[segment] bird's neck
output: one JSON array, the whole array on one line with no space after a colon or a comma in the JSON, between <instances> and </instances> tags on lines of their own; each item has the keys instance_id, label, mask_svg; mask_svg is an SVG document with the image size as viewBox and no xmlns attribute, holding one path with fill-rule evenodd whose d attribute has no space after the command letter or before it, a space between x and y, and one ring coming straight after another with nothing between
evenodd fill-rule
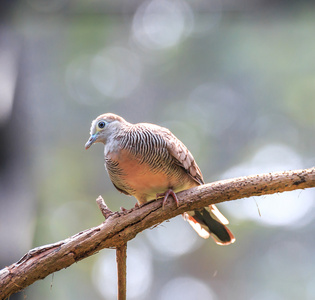
<instances>
[{"instance_id":1,"label":"bird's neck","mask_svg":"<svg viewBox=\"0 0 315 300\"><path fill-rule=\"evenodd\" d=\"M131 124L127 122L122 123L124 124L120 124L120 126L115 128L108 136L106 140L104 152L105 156L106 157L109 153L118 152L126 146L125 144L126 136L132 127L132 124Z\"/></svg>"}]
</instances>

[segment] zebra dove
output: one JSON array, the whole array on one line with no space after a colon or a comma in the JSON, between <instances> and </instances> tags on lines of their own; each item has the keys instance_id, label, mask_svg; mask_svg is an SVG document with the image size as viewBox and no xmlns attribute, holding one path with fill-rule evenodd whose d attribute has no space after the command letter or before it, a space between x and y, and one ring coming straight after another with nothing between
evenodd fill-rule
<instances>
[{"instance_id":1,"label":"zebra dove","mask_svg":"<svg viewBox=\"0 0 315 300\"><path fill-rule=\"evenodd\" d=\"M112 182L118 191L135 197L140 205L164 195L163 205L170 194L178 204L176 193L200 185L204 183L202 174L192 155L184 144L167 129L153 124L145 123L131 124L119 116L111 113L107 113L97 117L91 124L90 137L85 146L86 150L93 144L99 142L104 143L105 166ZM206 238L210 236L220 245L227 245L235 241L233 234L225 225L229 222L219 211L214 204L199 210L185 212L183 216L201 237Z\"/></svg>"}]
</instances>

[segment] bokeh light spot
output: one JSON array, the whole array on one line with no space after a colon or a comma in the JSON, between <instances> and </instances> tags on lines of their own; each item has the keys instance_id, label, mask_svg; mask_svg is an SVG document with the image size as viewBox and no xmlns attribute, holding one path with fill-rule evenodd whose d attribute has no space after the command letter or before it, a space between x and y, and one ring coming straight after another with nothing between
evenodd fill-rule
<instances>
[{"instance_id":1,"label":"bokeh light spot","mask_svg":"<svg viewBox=\"0 0 315 300\"><path fill-rule=\"evenodd\" d=\"M178 299L185 300L198 299L202 299L213 300L217 298L215 294L208 285L201 281L195 278L191 277L177 277L170 281L163 287L159 296L157 300L171 300Z\"/></svg>"},{"instance_id":2,"label":"bokeh light spot","mask_svg":"<svg viewBox=\"0 0 315 300\"><path fill-rule=\"evenodd\" d=\"M188 111L192 111L199 117L198 121L203 123L207 134L218 136L235 124L237 115L242 113L245 109L243 103L241 95L227 85L219 83L206 83L198 86L193 90L190 96L190 100L187 104Z\"/></svg>"},{"instance_id":3,"label":"bokeh light spot","mask_svg":"<svg viewBox=\"0 0 315 300\"><path fill-rule=\"evenodd\" d=\"M128 96L139 84L141 71L139 59L134 53L126 49L117 47L114 47L100 52L93 59L91 65L91 80L95 87L104 95L115 98L123 98Z\"/></svg>"},{"instance_id":4,"label":"bokeh light spot","mask_svg":"<svg viewBox=\"0 0 315 300\"><path fill-rule=\"evenodd\" d=\"M229 205L223 205L231 214L240 219L248 218L267 225L280 226L286 226L293 225L305 226L311 219L307 217L313 205L315 195L313 190L298 191L298 190L287 193L279 193L271 195L263 196L263 198L256 198L256 204L253 198L242 199L240 202L229 202ZM301 168L302 164L300 156L290 148L284 145L272 144L264 147L256 153L250 162L238 166L230 169L222 175L222 179L262 173L294 169Z\"/></svg>"},{"instance_id":5,"label":"bokeh light spot","mask_svg":"<svg viewBox=\"0 0 315 300\"><path fill-rule=\"evenodd\" d=\"M177 44L181 39L189 34L191 30L193 22L193 14L190 8L186 2L178 0L173 1L163 0L145 1L138 9L134 17L133 24L133 31L135 40L143 47L151 50L171 47Z\"/></svg>"},{"instance_id":6,"label":"bokeh light spot","mask_svg":"<svg viewBox=\"0 0 315 300\"><path fill-rule=\"evenodd\" d=\"M145 231L146 236L155 250L159 252L163 258L172 258L176 256L180 256L186 254L195 250L201 246L203 241L189 225L184 220L181 216L174 218L169 222L163 224L159 226L153 230Z\"/></svg>"}]
</instances>

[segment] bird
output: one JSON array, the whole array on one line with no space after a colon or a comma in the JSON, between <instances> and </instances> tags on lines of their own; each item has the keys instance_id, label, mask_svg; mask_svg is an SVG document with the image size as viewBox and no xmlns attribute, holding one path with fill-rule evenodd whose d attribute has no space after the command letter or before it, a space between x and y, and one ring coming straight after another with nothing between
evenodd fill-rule
<instances>
[{"instance_id":1,"label":"bird","mask_svg":"<svg viewBox=\"0 0 315 300\"><path fill-rule=\"evenodd\" d=\"M163 208L168 196L172 196L178 205L176 193L204 184L202 173L190 151L169 129L150 123L141 123L133 124L128 122L122 117L112 113L105 113L93 120L90 129L90 136L85 145L85 149L89 149L94 143L104 143L105 167L113 184L118 191L127 195L134 196L137 200L137 205L141 206L164 195ZM212 237L218 245L228 245L235 242L235 238L231 231L225 225L229 223L214 204L198 210L190 211L183 213L183 217L203 239Z\"/></svg>"}]
</instances>

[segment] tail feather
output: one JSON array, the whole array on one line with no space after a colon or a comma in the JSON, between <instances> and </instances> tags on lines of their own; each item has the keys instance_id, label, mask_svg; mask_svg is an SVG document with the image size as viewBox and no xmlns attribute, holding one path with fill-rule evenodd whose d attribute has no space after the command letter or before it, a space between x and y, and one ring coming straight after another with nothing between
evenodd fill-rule
<instances>
[{"instance_id":1,"label":"tail feather","mask_svg":"<svg viewBox=\"0 0 315 300\"><path fill-rule=\"evenodd\" d=\"M209 207L207 207L203 208L209 212L211 217L221 223L228 226L229 222L226 218L219 210L215 205L209 205Z\"/></svg>"},{"instance_id":2,"label":"tail feather","mask_svg":"<svg viewBox=\"0 0 315 300\"><path fill-rule=\"evenodd\" d=\"M201 210L197 210L184 213L184 217L198 234L203 238L209 238L210 236L214 239L217 244L222 245L228 245L235 242L235 238L231 231L224 225L229 223L228 221L221 213L216 207L215 205L211 205L208 207L206 207Z\"/></svg>"}]
</instances>

